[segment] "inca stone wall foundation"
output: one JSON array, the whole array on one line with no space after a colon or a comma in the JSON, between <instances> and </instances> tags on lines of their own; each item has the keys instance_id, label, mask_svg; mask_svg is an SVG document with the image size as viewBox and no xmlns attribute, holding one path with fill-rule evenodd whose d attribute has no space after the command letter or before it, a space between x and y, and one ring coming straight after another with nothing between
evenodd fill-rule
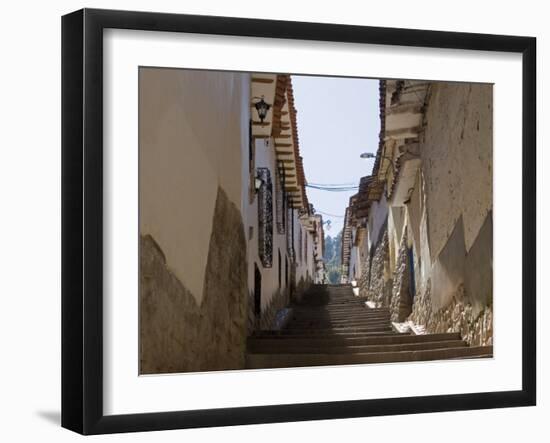
<instances>
[{"instance_id":1,"label":"inca stone wall foundation","mask_svg":"<svg viewBox=\"0 0 550 443\"><path fill-rule=\"evenodd\" d=\"M391 319L392 321L401 322L405 321L411 312L412 306L411 288L410 275L411 271L408 259L407 235L404 233L400 246L393 279L392 295L390 305Z\"/></svg>"},{"instance_id":2,"label":"inca stone wall foundation","mask_svg":"<svg viewBox=\"0 0 550 443\"><path fill-rule=\"evenodd\" d=\"M391 297L392 283L391 279L387 272L389 268L389 250L387 229L385 229L378 244L375 248L372 257L367 259L365 270L365 277L360 282L360 295L382 306L388 306Z\"/></svg>"},{"instance_id":3,"label":"inca stone wall foundation","mask_svg":"<svg viewBox=\"0 0 550 443\"><path fill-rule=\"evenodd\" d=\"M191 293L172 272L161 249L151 235L141 235L140 242L140 374L237 369L244 368L247 330L247 278L246 245L243 227L239 210L227 197L224 191L219 187L215 205L213 229L211 234L202 300L199 306Z\"/></svg>"},{"instance_id":4,"label":"inca stone wall foundation","mask_svg":"<svg viewBox=\"0 0 550 443\"><path fill-rule=\"evenodd\" d=\"M465 295L463 285L457 289L456 295L452 298L451 303L444 308L436 310L432 308L431 291L431 286L429 283L425 292L418 297L413 306L413 311L410 318L414 323L424 325L429 333L452 332L460 332L463 339L471 345L493 345L493 319L492 304L486 306L481 309L476 311Z\"/></svg>"}]
</instances>

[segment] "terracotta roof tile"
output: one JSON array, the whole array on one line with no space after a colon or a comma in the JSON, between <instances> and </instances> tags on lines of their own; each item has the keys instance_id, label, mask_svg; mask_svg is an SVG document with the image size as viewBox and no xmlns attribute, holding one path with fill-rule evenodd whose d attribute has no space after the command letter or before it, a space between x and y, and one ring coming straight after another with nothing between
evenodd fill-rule
<instances>
[{"instance_id":1,"label":"terracotta roof tile","mask_svg":"<svg viewBox=\"0 0 550 443\"><path fill-rule=\"evenodd\" d=\"M287 75L286 92L288 104L290 124L294 138L295 147L294 151L295 155L297 174L297 179L299 187L301 188L304 205L305 208L309 208L309 205L305 187L307 183L305 176L302 157L300 156L298 131L297 122L297 111L295 107L292 82L290 75Z\"/></svg>"}]
</instances>

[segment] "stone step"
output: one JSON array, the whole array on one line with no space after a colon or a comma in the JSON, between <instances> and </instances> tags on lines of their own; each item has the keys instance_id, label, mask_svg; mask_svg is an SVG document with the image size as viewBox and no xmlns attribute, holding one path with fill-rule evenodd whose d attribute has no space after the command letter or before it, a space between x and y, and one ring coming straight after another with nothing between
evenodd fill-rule
<instances>
[{"instance_id":1,"label":"stone step","mask_svg":"<svg viewBox=\"0 0 550 443\"><path fill-rule=\"evenodd\" d=\"M306 312L296 312L292 311L292 318L297 319L313 319L311 320L318 319L345 320L352 319L362 319L383 320L381 319L390 320L390 314L371 314L364 312L351 312L347 314L331 314L327 312L308 313Z\"/></svg>"},{"instance_id":2,"label":"stone step","mask_svg":"<svg viewBox=\"0 0 550 443\"><path fill-rule=\"evenodd\" d=\"M384 332L387 333L392 333L393 329L389 326L382 327L375 327L371 328L365 327L330 328L323 328L313 329L309 328L291 329L285 329L278 331L263 331L261 335L277 335L308 336L314 335L325 336L347 334L376 333Z\"/></svg>"},{"instance_id":3,"label":"stone step","mask_svg":"<svg viewBox=\"0 0 550 443\"><path fill-rule=\"evenodd\" d=\"M292 318L298 320L332 320L336 321L359 320L372 320L374 321L387 320L387 321L392 317L388 315L366 315L362 313L354 313L333 315L329 314L321 314L309 315L305 313L300 313L292 312Z\"/></svg>"},{"instance_id":4,"label":"stone step","mask_svg":"<svg viewBox=\"0 0 550 443\"><path fill-rule=\"evenodd\" d=\"M419 335L412 335L408 333L359 333L353 334L304 336L304 335L295 336L278 334L279 331L272 331L275 333L267 334L263 333L249 338L247 343L254 344L257 342L268 345L284 342L289 346L318 346L322 345L331 346L356 346L383 345L413 343L422 343L438 341L450 341L461 340L460 333L443 333Z\"/></svg>"},{"instance_id":5,"label":"stone step","mask_svg":"<svg viewBox=\"0 0 550 443\"><path fill-rule=\"evenodd\" d=\"M323 294L326 298L328 303L335 302L361 302L363 298L357 297L351 293L349 294L342 294L338 295L332 294Z\"/></svg>"},{"instance_id":6,"label":"stone step","mask_svg":"<svg viewBox=\"0 0 550 443\"><path fill-rule=\"evenodd\" d=\"M388 315L379 315L373 316L357 314L341 315L336 316L332 315L312 315L292 313L291 319L297 321L333 321L337 322L354 321L389 321L391 317Z\"/></svg>"},{"instance_id":7,"label":"stone step","mask_svg":"<svg viewBox=\"0 0 550 443\"><path fill-rule=\"evenodd\" d=\"M362 301L357 299L358 298L352 297L354 298L334 298L330 299L325 303L323 304L328 305L347 305L352 304L363 305Z\"/></svg>"},{"instance_id":8,"label":"stone step","mask_svg":"<svg viewBox=\"0 0 550 443\"><path fill-rule=\"evenodd\" d=\"M370 327L391 326L389 319L381 320L345 320L341 321L321 320L299 320L291 319L285 329L290 329L295 328L299 329L314 328L320 328L324 329L331 328L354 327Z\"/></svg>"},{"instance_id":9,"label":"stone step","mask_svg":"<svg viewBox=\"0 0 550 443\"><path fill-rule=\"evenodd\" d=\"M315 339L345 338L347 337L352 338L371 337L395 335L411 335L408 333L397 333L393 330L373 331L349 332L335 332L332 330L321 330L310 333L293 333L293 331L281 330L272 330L268 331L264 331L256 332L254 336L249 339L276 338L288 340L295 339L302 339L306 338Z\"/></svg>"},{"instance_id":10,"label":"stone step","mask_svg":"<svg viewBox=\"0 0 550 443\"><path fill-rule=\"evenodd\" d=\"M337 307L325 306L313 309L313 308L308 309L312 312L316 312L321 311L333 313L337 314L338 312L343 314L353 312L364 312L372 314L379 314L383 312L370 312L365 306L361 305L356 306L346 307ZM305 311L304 309L294 308L299 311L301 310Z\"/></svg>"},{"instance_id":11,"label":"stone step","mask_svg":"<svg viewBox=\"0 0 550 443\"><path fill-rule=\"evenodd\" d=\"M261 368L270 368L316 366L324 366L352 364L390 363L399 362L422 361L438 360L471 357L491 357L493 352L493 346L484 346L480 347L466 347L420 350L388 352L357 353L347 354L272 354L250 353L246 355L246 367L254 369Z\"/></svg>"},{"instance_id":12,"label":"stone step","mask_svg":"<svg viewBox=\"0 0 550 443\"><path fill-rule=\"evenodd\" d=\"M356 314L361 315L376 317L377 316L390 316L390 311L382 312L372 312L367 309L363 307L353 307L355 308L343 309L320 308L316 309L307 309L293 308L293 313L297 314L314 316L317 315L331 315L335 316L339 315L343 316Z\"/></svg>"},{"instance_id":13,"label":"stone step","mask_svg":"<svg viewBox=\"0 0 550 443\"><path fill-rule=\"evenodd\" d=\"M282 340L273 343L265 343L261 341L253 341L248 343L248 352L253 353L266 353L295 354L299 353L310 354L341 354L402 351L426 349L455 348L453 347L466 347L467 343L461 340L408 343L369 345L349 345L345 346L333 344L329 341L315 344L290 344L286 341Z\"/></svg>"},{"instance_id":14,"label":"stone step","mask_svg":"<svg viewBox=\"0 0 550 443\"><path fill-rule=\"evenodd\" d=\"M341 291L337 291L319 292L322 293L322 294L331 298L348 298L350 299L357 298L353 293L353 292L350 288L349 290Z\"/></svg>"},{"instance_id":15,"label":"stone step","mask_svg":"<svg viewBox=\"0 0 550 443\"><path fill-rule=\"evenodd\" d=\"M364 310L375 313L376 312L389 312L389 308L370 308L362 302L359 302L352 305L348 304L342 304L341 306L337 307L324 305L310 306L309 307L297 305L296 308L313 309L311 310L320 309L328 309L326 308L335 309L341 309L345 310L354 309L359 309Z\"/></svg>"},{"instance_id":16,"label":"stone step","mask_svg":"<svg viewBox=\"0 0 550 443\"><path fill-rule=\"evenodd\" d=\"M306 308L295 306L292 307L294 311L299 312L309 313L330 312L336 313L340 312L344 313L351 312L356 312L365 313L371 315L382 315L391 313L389 310L379 310L375 311L366 307L362 305L358 305L360 306L356 306L341 308L335 308L324 306Z\"/></svg>"},{"instance_id":17,"label":"stone step","mask_svg":"<svg viewBox=\"0 0 550 443\"><path fill-rule=\"evenodd\" d=\"M348 286L336 287L316 286L312 286L309 288L313 291L317 289L318 290L328 292L330 292L351 291L353 286L349 285Z\"/></svg>"},{"instance_id":18,"label":"stone step","mask_svg":"<svg viewBox=\"0 0 550 443\"><path fill-rule=\"evenodd\" d=\"M393 330L391 325L387 324L382 325L364 326L341 326L337 328L330 327L320 328L314 328L302 326L300 327L289 327L281 330L282 334L298 335L301 334L318 334L322 335L333 334L338 334L354 332L375 332L379 331L384 332Z\"/></svg>"}]
</instances>

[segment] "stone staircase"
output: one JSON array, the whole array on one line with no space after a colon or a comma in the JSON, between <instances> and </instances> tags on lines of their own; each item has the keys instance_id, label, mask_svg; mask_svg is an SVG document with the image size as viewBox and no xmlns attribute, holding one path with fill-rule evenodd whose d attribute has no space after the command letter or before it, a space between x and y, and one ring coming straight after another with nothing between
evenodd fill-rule
<instances>
[{"instance_id":1,"label":"stone staircase","mask_svg":"<svg viewBox=\"0 0 550 443\"><path fill-rule=\"evenodd\" d=\"M350 285L315 285L301 301L293 305L289 321L283 329L276 331L261 331L248 339L246 363L247 368L272 368L351 364L382 363L452 359L491 357L493 351L492 346L472 347L462 340L459 333L448 333L417 335L395 332L391 327L389 308L370 309L366 307L364 300L354 296Z\"/></svg>"}]
</instances>

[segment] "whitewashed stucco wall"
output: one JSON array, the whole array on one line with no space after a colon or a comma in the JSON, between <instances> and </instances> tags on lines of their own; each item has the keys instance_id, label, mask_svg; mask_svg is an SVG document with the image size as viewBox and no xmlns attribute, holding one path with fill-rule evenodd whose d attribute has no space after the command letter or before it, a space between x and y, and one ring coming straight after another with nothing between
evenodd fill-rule
<instances>
[{"instance_id":1,"label":"whitewashed stucco wall","mask_svg":"<svg viewBox=\"0 0 550 443\"><path fill-rule=\"evenodd\" d=\"M200 304L203 293L204 279L218 186L238 208L242 207L242 170L244 143L248 136L248 99L250 79L248 74L174 69L140 68L140 234L151 234L165 254L167 265Z\"/></svg>"},{"instance_id":2,"label":"whitewashed stucco wall","mask_svg":"<svg viewBox=\"0 0 550 443\"><path fill-rule=\"evenodd\" d=\"M287 245L286 234L278 234L276 224L276 177L275 173L276 162L272 139L256 139L255 144L255 168L260 168L264 167L270 170L273 189L273 254L272 267L264 267L259 256L258 233L258 197L254 196L252 203L248 205L248 183L243 187L244 198L247 202L246 217L246 227L248 242L248 271L249 291L253 291L254 285L254 265L256 264L261 273L262 279L262 292L261 303L262 309L266 307L279 290L278 259L279 250L281 254L281 289L286 289L285 260L287 257ZM248 166L246 169L246 180L248 181Z\"/></svg>"}]
</instances>

